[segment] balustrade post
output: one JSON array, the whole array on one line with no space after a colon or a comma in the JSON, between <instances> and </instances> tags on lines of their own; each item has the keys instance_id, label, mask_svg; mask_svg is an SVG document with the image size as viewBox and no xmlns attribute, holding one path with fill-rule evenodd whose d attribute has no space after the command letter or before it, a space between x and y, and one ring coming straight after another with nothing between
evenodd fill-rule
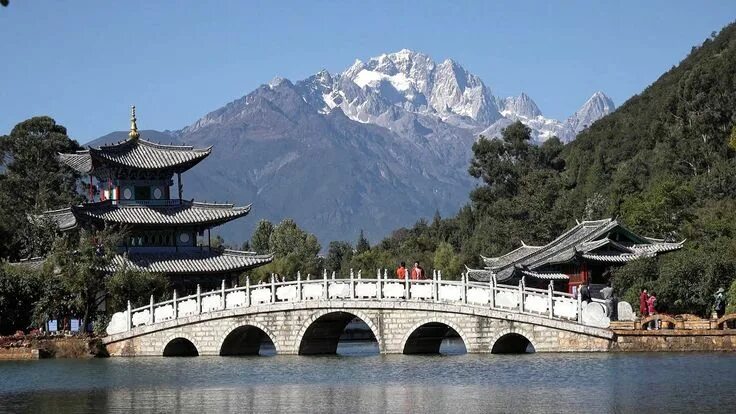
<instances>
[{"instance_id":1,"label":"balustrade post","mask_svg":"<svg viewBox=\"0 0 736 414\"><path fill-rule=\"evenodd\" d=\"M579 287L578 285L577 296L577 321L582 324L582 300Z\"/></svg>"},{"instance_id":2,"label":"balustrade post","mask_svg":"<svg viewBox=\"0 0 736 414\"><path fill-rule=\"evenodd\" d=\"M410 273L407 269L405 272L405 299L408 300L410 299Z\"/></svg>"},{"instance_id":3,"label":"balustrade post","mask_svg":"<svg viewBox=\"0 0 736 414\"><path fill-rule=\"evenodd\" d=\"M150 297L150 307L149 324L153 324L155 322L154 313L154 297L152 294Z\"/></svg>"},{"instance_id":4,"label":"balustrade post","mask_svg":"<svg viewBox=\"0 0 736 414\"><path fill-rule=\"evenodd\" d=\"M325 268L323 275L323 297L326 301L328 298L328 286L327 271Z\"/></svg>"},{"instance_id":5,"label":"balustrade post","mask_svg":"<svg viewBox=\"0 0 736 414\"><path fill-rule=\"evenodd\" d=\"M381 273L380 269L381 268L377 269L377 273L376 292L376 296L378 300L382 300L382 290Z\"/></svg>"},{"instance_id":6,"label":"balustrade post","mask_svg":"<svg viewBox=\"0 0 736 414\"><path fill-rule=\"evenodd\" d=\"M226 309L226 300L225 285L225 281L224 278L221 282L221 309Z\"/></svg>"},{"instance_id":7,"label":"balustrade post","mask_svg":"<svg viewBox=\"0 0 736 414\"><path fill-rule=\"evenodd\" d=\"M349 288L350 292L350 299L354 299L355 290L354 287L354 275L353 270L351 267L350 274Z\"/></svg>"},{"instance_id":8,"label":"balustrade post","mask_svg":"<svg viewBox=\"0 0 736 414\"><path fill-rule=\"evenodd\" d=\"M524 312L524 295L523 278L521 279L518 286L519 302L519 310L520 312Z\"/></svg>"},{"instance_id":9,"label":"balustrade post","mask_svg":"<svg viewBox=\"0 0 736 414\"><path fill-rule=\"evenodd\" d=\"M250 278L249 275L246 279L245 299L245 306L248 307L250 306Z\"/></svg>"},{"instance_id":10,"label":"balustrade post","mask_svg":"<svg viewBox=\"0 0 736 414\"><path fill-rule=\"evenodd\" d=\"M130 331L132 326L132 310L130 301L128 299L127 304L127 322L126 320L127 327L127 331Z\"/></svg>"},{"instance_id":11,"label":"balustrade post","mask_svg":"<svg viewBox=\"0 0 736 414\"><path fill-rule=\"evenodd\" d=\"M554 314L553 313L553 307L554 303L553 294L554 290L553 285L553 281L550 280L550 282L548 288L548 294L549 318L553 318Z\"/></svg>"},{"instance_id":12,"label":"balustrade post","mask_svg":"<svg viewBox=\"0 0 736 414\"><path fill-rule=\"evenodd\" d=\"M174 320L178 319L178 313L177 296L177 292L175 289L173 292L172 306L173 304L173 318Z\"/></svg>"},{"instance_id":13,"label":"balustrade post","mask_svg":"<svg viewBox=\"0 0 736 414\"><path fill-rule=\"evenodd\" d=\"M465 273L462 276L462 292L461 290L462 296L462 302L463 304L467 304L467 289L468 275L469 274Z\"/></svg>"},{"instance_id":14,"label":"balustrade post","mask_svg":"<svg viewBox=\"0 0 736 414\"><path fill-rule=\"evenodd\" d=\"M271 303L275 303L276 301L276 294L275 277L273 273L271 276Z\"/></svg>"},{"instance_id":15,"label":"balustrade post","mask_svg":"<svg viewBox=\"0 0 736 414\"><path fill-rule=\"evenodd\" d=\"M440 301L440 297L439 293L442 280L442 274L440 269L437 273L437 277L435 281L435 287L434 285L435 291L435 299L438 303Z\"/></svg>"},{"instance_id":16,"label":"balustrade post","mask_svg":"<svg viewBox=\"0 0 736 414\"><path fill-rule=\"evenodd\" d=\"M301 301L302 299L302 291L301 280L301 276L300 272L298 272L297 277L297 286L296 299L297 301Z\"/></svg>"},{"instance_id":17,"label":"balustrade post","mask_svg":"<svg viewBox=\"0 0 736 414\"><path fill-rule=\"evenodd\" d=\"M201 314L201 288L199 284L197 286L196 296L197 314Z\"/></svg>"}]
</instances>

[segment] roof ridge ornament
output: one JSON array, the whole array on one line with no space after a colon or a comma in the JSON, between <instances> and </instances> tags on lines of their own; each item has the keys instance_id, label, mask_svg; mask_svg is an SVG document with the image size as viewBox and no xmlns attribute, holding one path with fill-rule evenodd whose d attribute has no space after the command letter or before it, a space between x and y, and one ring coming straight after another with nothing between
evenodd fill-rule
<instances>
[{"instance_id":1,"label":"roof ridge ornament","mask_svg":"<svg viewBox=\"0 0 736 414\"><path fill-rule=\"evenodd\" d=\"M130 139L133 140L139 139L140 135L137 128L135 109L135 105L131 105L131 128L129 134Z\"/></svg>"}]
</instances>

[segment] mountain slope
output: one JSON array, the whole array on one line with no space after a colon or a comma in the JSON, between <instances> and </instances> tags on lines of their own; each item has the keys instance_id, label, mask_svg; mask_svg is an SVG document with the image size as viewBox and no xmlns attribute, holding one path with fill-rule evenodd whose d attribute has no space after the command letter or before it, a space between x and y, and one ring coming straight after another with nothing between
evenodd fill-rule
<instances>
[{"instance_id":1,"label":"mountain slope","mask_svg":"<svg viewBox=\"0 0 736 414\"><path fill-rule=\"evenodd\" d=\"M530 126L539 142L556 135L565 140L571 139L565 123L545 118L531 98L524 94L517 98L497 99L482 80L451 60L435 63L428 55L406 50L369 59L365 62L357 61L342 73L332 74L324 70L297 82L276 78L243 97L207 114L189 126L175 132L143 132L144 137L157 141L184 143L200 147L214 145L212 156L184 175L185 196L201 199L254 204L252 216L217 229L227 240L238 243L248 239L258 219L265 218L276 221L289 216L322 240L354 240L361 228L369 239L376 240L395 228L439 212L443 215L453 214L462 205L474 183L467 173L472 144L481 132L496 137L512 120L520 120ZM120 132L101 138L91 145L124 138L126 133ZM604 114L606 108L586 117L587 110L577 117L588 120Z\"/></svg>"}]
</instances>

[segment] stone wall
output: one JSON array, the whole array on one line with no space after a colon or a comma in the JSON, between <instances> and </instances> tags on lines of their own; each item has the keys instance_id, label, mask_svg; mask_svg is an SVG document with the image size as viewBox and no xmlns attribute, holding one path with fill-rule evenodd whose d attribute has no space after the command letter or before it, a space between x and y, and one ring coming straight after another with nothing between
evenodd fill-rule
<instances>
[{"instance_id":1,"label":"stone wall","mask_svg":"<svg viewBox=\"0 0 736 414\"><path fill-rule=\"evenodd\" d=\"M199 355L219 355L224 341L236 328L247 325L261 329L270 338L279 354L298 354L303 338L307 335L306 340L317 340L309 326L322 317L335 312L347 312L360 318L369 326L377 340L381 353L402 353L409 337L419 327L429 323L441 323L455 330L462 339L469 353L487 353L492 351L495 343L509 334L521 335L529 341L537 352L563 352L606 351L610 348L613 335L610 331L528 314L517 314L463 305L397 301L330 301L316 300L290 303L283 303L220 311L135 328L129 332L105 337L109 354L116 356L140 356L163 355L164 348L174 339L185 338L195 346ZM329 343L329 338L319 338Z\"/></svg>"},{"instance_id":2,"label":"stone wall","mask_svg":"<svg viewBox=\"0 0 736 414\"><path fill-rule=\"evenodd\" d=\"M668 329L655 331L637 330L616 330L616 340L613 344L611 349L615 351L641 352L668 351L678 352L687 351L736 351L736 331L730 330L712 330L708 329L696 330L673 330Z\"/></svg>"},{"instance_id":3,"label":"stone wall","mask_svg":"<svg viewBox=\"0 0 736 414\"><path fill-rule=\"evenodd\" d=\"M0 347L0 360L32 360L39 359L39 350L28 347Z\"/></svg>"}]
</instances>

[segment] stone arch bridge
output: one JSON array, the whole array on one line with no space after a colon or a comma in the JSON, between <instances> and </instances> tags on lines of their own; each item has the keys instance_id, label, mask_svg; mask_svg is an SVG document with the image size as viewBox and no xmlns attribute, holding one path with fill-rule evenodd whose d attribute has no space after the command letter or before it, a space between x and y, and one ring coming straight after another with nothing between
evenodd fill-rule
<instances>
[{"instance_id":1,"label":"stone arch bridge","mask_svg":"<svg viewBox=\"0 0 736 414\"><path fill-rule=\"evenodd\" d=\"M552 286L545 290L526 288L522 282L517 286L470 282L464 277L462 281L445 281L436 273L431 280L403 281L386 278L385 274L374 279L355 278L343 279L328 278L264 284L226 289L224 285L218 290L170 300L120 312L114 315L104 341L112 356L206 355L241 355L258 354L262 343L272 342L277 354L335 354L341 335L356 317L366 324L378 344L381 353L438 353L443 340L448 337L460 337L468 353L486 353L523 352L530 346L537 352L608 351L614 338L601 304L596 302L583 306L580 301L565 293L553 291Z\"/></svg>"}]
</instances>

